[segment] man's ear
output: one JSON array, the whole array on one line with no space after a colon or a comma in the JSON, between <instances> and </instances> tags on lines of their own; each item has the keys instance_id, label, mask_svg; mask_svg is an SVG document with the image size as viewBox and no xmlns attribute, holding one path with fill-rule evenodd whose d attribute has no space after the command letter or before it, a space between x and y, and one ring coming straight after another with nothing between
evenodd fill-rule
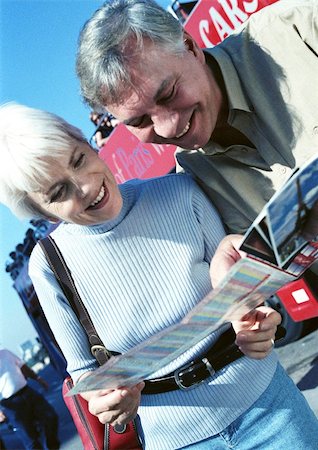
<instances>
[{"instance_id":1,"label":"man's ear","mask_svg":"<svg viewBox=\"0 0 318 450\"><path fill-rule=\"evenodd\" d=\"M203 51L194 39L187 31L183 30L183 38L185 46L187 50L188 51L194 54L195 57L198 58L201 63L205 63L205 57Z\"/></svg>"}]
</instances>

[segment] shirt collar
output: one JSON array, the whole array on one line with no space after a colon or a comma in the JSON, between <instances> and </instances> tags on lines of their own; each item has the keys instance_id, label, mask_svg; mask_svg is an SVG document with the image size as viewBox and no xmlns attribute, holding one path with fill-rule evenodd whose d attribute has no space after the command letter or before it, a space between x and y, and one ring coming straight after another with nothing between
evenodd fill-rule
<instances>
[{"instance_id":1,"label":"shirt collar","mask_svg":"<svg viewBox=\"0 0 318 450\"><path fill-rule=\"evenodd\" d=\"M240 110L248 112L252 112L254 110L248 105L248 100L244 94L240 80L231 60L227 54L222 48L220 44L210 49L206 49L203 51L214 57L218 64L222 73L228 98L230 112L232 110Z\"/></svg>"}]
</instances>

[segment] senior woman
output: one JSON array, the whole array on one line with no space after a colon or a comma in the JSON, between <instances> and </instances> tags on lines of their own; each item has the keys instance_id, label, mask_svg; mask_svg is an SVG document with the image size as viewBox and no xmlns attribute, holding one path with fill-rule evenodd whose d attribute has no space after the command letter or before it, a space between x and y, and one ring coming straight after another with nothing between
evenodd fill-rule
<instances>
[{"instance_id":1,"label":"senior woman","mask_svg":"<svg viewBox=\"0 0 318 450\"><path fill-rule=\"evenodd\" d=\"M31 218L42 218L61 222L52 234L72 272L75 283L98 333L107 348L122 353L164 328L181 320L211 289L209 263L224 234L222 225L215 209L189 176L181 174L146 180L133 180L118 186L110 170L89 145L80 131L53 114L10 103L0 109L0 143L2 156L0 168L0 198L16 215ZM270 340L274 335L278 321L276 313L260 311L261 317L259 330L247 330L237 334L237 341L246 355L224 367L191 390L178 389L151 395L142 394L144 382L130 388L90 392L82 395L90 402L90 408L103 423L119 424L127 422L139 411L139 432L144 448L151 450L168 450L180 448L203 449L219 449L226 448L275 450L284 448L317 449L318 433L317 420L303 397L279 364L275 353L270 351ZM59 287L38 244L31 255L29 272L45 314L68 363L68 371L75 382L96 368L85 334ZM170 372L205 354L224 332L223 326L164 369L160 375Z\"/></svg>"}]
</instances>

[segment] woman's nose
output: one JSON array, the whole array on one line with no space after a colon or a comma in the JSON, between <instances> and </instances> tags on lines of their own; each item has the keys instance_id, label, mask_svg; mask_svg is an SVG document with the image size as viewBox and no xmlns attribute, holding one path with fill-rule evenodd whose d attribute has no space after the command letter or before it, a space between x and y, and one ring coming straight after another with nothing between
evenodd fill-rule
<instances>
[{"instance_id":1,"label":"woman's nose","mask_svg":"<svg viewBox=\"0 0 318 450\"><path fill-rule=\"evenodd\" d=\"M73 177L73 183L76 194L78 196L81 198L85 198L87 195L89 191L89 185L87 177L83 176L76 176L78 177Z\"/></svg>"}]
</instances>

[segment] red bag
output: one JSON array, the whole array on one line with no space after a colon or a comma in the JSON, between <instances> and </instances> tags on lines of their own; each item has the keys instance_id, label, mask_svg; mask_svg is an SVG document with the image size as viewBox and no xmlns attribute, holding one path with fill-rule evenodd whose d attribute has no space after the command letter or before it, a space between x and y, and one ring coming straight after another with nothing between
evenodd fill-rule
<instances>
[{"instance_id":1,"label":"red bag","mask_svg":"<svg viewBox=\"0 0 318 450\"><path fill-rule=\"evenodd\" d=\"M73 386L73 382L70 376L64 380L62 392L64 400L70 412L83 444L85 450L142 450L134 421L129 422L122 431L115 430L115 428L109 425L104 425L99 422L98 418L90 413L88 409L88 402L79 395L66 396ZM49 264L66 297L84 329L88 338L92 353L100 365L104 364L112 355L104 346L97 333L86 309L80 297L69 269L60 250L51 236L47 237L39 241Z\"/></svg>"},{"instance_id":2,"label":"red bag","mask_svg":"<svg viewBox=\"0 0 318 450\"><path fill-rule=\"evenodd\" d=\"M104 425L99 421L97 417L91 414L88 409L88 404L86 400L79 395L66 396L73 386L73 383L71 377L64 379L62 391L64 400L72 417L83 444L84 450L141 450L142 448L137 433L134 420L128 423L124 432L120 433L116 432L112 426L108 425Z\"/></svg>"}]
</instances>

